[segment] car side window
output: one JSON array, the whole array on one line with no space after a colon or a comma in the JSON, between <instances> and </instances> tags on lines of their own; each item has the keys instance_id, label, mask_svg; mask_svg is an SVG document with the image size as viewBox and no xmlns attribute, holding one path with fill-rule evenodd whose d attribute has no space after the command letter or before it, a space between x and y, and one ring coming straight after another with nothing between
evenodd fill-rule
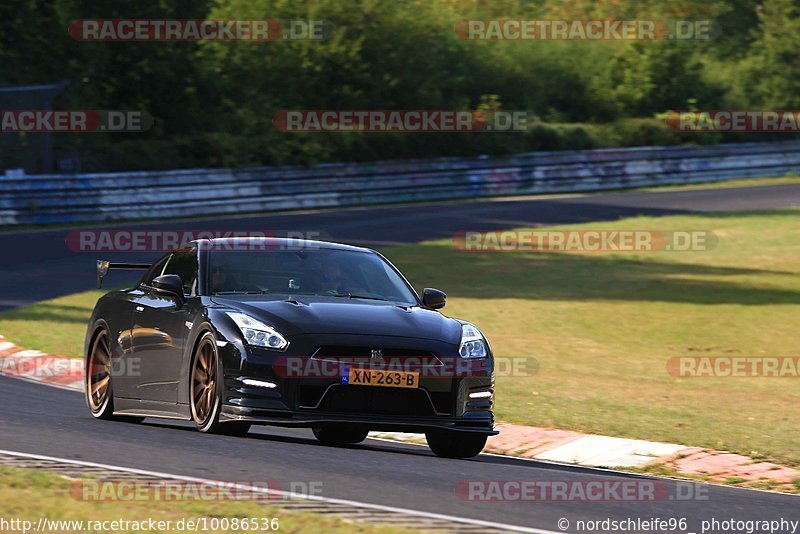
<instances>
[{"instance_id":1,"label":"car side window","mask_svg":"<svg viewBox=\"0 0 800 534\"><path fill-rule=\"evenodd\" d=\"M147 286L152 286L152 281L163 273L164 267L171 255L172 254L168 254L156 261L151 267L142 280L140 284Z\"/></svg>"},{"instance_id":2,"label":"car side window","mask_svg":"<svg viewBox=\"0 0 800 534\"><path fill-rule=\"evenodd\" d=\"M167 264L163 274L171 274L178 275L182 280L184 294L190 295L194 293L195 285L197 278L198 266L196 249L182 249L173 253Z\"/></svg>"}]
</instances>

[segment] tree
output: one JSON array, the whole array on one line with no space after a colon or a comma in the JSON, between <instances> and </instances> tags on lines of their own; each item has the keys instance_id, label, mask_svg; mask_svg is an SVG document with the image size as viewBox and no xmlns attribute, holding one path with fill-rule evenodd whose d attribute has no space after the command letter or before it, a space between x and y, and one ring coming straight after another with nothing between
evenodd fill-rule
<instances>
[{"instance_id":1,"label":"tree","mask_svg":"<svg viewBox=\"0 0 800 534\"><path fill-rule=\"evenodd\" d=\"M797 2L790 0L764 0L759 13L759 22L758 35L752 46L751 55L742 63L743 79L743 92L751 101L752 105L772 109L798 109L800 105L800 52L798 46L798 35L800 35L800 12Z\"/></svg>"}]
</instances>

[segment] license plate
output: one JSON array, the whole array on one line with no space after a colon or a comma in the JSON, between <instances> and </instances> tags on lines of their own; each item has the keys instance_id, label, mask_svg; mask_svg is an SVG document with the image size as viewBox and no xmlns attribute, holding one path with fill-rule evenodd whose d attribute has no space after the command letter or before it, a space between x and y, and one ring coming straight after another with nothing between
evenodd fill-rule
<instances>
[{"instance_id":1,"label":"license plate","mask_svg":"<svg viewBox=\"0 0 800 534\"><path fill-rule=\"evenodd\" d=\"M350 368L347 374L343 374L341 383L355 385L408 388L418 388L420 373L416 372L396 371Z\"/></svg>"}]
</instances>

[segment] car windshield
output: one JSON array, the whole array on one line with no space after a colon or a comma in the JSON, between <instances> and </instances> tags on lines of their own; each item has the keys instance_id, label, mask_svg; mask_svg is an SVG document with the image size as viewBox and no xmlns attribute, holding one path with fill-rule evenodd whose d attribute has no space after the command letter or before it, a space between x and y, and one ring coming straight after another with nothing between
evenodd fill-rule
<instances>
[{"instance_id":1,"label":"car windshield","mask_svg":"<svg viewBox=\"0 0 800 534\"><path fill-rule=\"evenodd\" d=\"M212 249L209 254L210 292L214 295L258 294L293 295L315 295L356 299L383 300L406 305L417 305L417 299L400 275L384 260L378 255L365 252L323 248L315 249L283 250L244 251Z\"/></svg>"}]
</instances>

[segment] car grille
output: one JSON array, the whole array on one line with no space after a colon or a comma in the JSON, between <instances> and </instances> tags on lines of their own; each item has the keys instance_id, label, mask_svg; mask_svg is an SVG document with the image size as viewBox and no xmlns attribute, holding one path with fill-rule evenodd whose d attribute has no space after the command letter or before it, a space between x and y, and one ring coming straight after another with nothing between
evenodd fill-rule
<instances>
[{"instance_id":1,"label":"car grille","mask_svg":"<svg viewBox=\"0 0 800 534\"><path fill-rule=\"evenodd\" d=\"M435 353L427 350L374 347L342 346L321 346L313 353L312 358L320 360L327 360L344 362L347 361L370 361L373 356L373 350L380 350L382 359L387 362L401 363L405 360L412 360L417 364L425 366L437 366L442 364Z\"/></svg>"}]
</instances>

